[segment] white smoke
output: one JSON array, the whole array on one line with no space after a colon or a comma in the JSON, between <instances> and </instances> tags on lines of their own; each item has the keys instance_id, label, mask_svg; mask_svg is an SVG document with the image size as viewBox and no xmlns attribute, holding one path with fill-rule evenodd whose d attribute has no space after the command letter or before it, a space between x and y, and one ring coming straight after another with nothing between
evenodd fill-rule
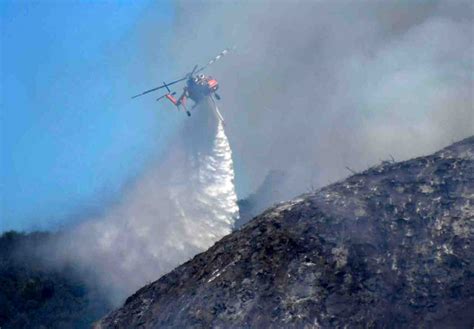
<instances>
[{"instance_id":1,"label":"white smoke","mask_svg":"<svg viewBox=\"0 0 474 329\"><path fill-rule=\"evenodd\" d=\"M153 281L199 252L203 251L232 230L234 221L238 215L237 199L234 187L234 174L231 149L222 124L214 115L210 104L205 104L195 109L191 118L187 120L175 140L171 142L169 151L159 165L153 167L132 185L120 203L116 205L104 217L92 219L82 224L66 236L57 249L60 259L83 265L94 281L106 290L114 304L148 282Z\"/></svg>"},{"instance_id":2,"label":"white smoke","mask_svg":"<svg viewBox=\"0 0 474 329\"><path fill-rule=\"evenodd\" d=\"M472 29L474 18L472 1L363 1L351 2L329 1L287 1L227 2L181 0L176 2L176 25L173 30L173 40L167 45L176 67L190 68L197 63L202 63L224 46L237 45L237 54L221 65L214 65L205 71L219 78L222 98L226 101L227 132L232 140L235 158L239 160L242 196L255 191L268 172L275 169L285 173L285 180L272 188L279 189L278 197L286 198L304 192L310 187L319 187L349 174L346 165L358 171L392 155L397 161L431 152L473 133L473 73L474 36ZM164 161L150 169L127 190L122 201L102 217L81 225L67 242L69 252L95 268L103 284L109 284L112 290L122 286L118 296L123 296L149 280L153 280L231 231L232 215L236 210L232 181L231 162L226 162L226 141L220 145L220 128L209 107L204 106L195 110L174 141ZM152 57L155 43L147 39L144 55ZM160 22L156 22L156 28L146 28L151 31L161 30Z\"/></svg>"},{"instance_id":3,"label":"white smoke","mask_svg":"<svg viewBox=\"0 0 474 329\"><path fill-rule=\"evenodd\" d=\"M179 59L184 45L193 52L182 57L184 63L190 57L205 59L224 45L237 45L236 52L205 71L219 78L222 99L226 102L227 133L232 141L235 160L238 167L237 177L239 198L256 191L269 172L275 170L285 173L285 179L274 188L283 199L293 197L314 187L321 187L351 174L346 167L359 171L393 156L397 161L428 154L474 133L474 2L461 0L445 1L364 1L266 1L202 1L178 0L176 4L177 21L174 38L174 58ZM191 67L195 63L186 62L182 67ZM257 206L265 207L271 204L265 203Z\"/></svg>"}]
</instances>

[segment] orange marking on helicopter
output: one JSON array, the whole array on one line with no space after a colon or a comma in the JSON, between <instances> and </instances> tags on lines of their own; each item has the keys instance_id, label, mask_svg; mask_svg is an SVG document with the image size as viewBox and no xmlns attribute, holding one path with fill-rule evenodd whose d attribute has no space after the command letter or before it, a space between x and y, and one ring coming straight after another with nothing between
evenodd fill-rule
<instances>
[{"instance_id":1,"label":"orange marking on helicopter","mask_svg":"<svg viewBox=\"0 0 474 329\"><path fill-rule=\"evenodd\" d=\"M213 88L217 87L218 83L215 79L212 79L208 81L208 84L209 88L213 89Z\"/></svg>"},{"instance_id":2,"label":"orange marking on helicopter","mask_svg":"<svg viewBox=\"0 0 474 329\"><path fill-rule=\"evenodd\" d=\"M167 99L168 99L175 105L177 105L177 101L171 94L167 94L165 95Z\"/></svg>"}]
</instances>

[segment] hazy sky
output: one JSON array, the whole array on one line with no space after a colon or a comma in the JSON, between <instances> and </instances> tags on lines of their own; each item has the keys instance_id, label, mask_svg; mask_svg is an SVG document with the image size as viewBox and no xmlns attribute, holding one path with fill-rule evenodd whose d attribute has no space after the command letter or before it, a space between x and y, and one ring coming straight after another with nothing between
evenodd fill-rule
<instances>
[{"instance_id":1,"label":"hazy sky","mask_svg":"<svg viewBox=\"0 0 474 329\"><path fill-rule=\"evenodd\" d=\"M244 197L256 189L271 169L286 172L287 180L279 188L287 198L349 175L346 165L358 171L392 156L399 160L430 153L474 133L474 31L474 6L472 1L197 1L168 1L34 2L2 1L0 5L1 25L1 207L0 230L50 228L109 209L108 205L125 195L130 182L141 176L169 142L171 134L187 118L172 111L168 104L155 105L153 96L130 101L129 96L154 86L164 79L171 79L215 55L225 47L237 45L236 52L206 71L219 79L222 98L220 107L226 119L226 129L233 151L238 197Z\"/></svg>"},{"instance_id":2,"label":"hazy sky","mask_svg":"<svg viewBox=\"0 0 474 329\"><path fill-rule=\"evenodd\" d=\"M165 46L174 18L173 6L167 1L0 1L0 65L1 111L0 230L49 228L85 212L100 210L104 201L115 198L124 184L141 170L148 159L158 153L179 118L150 103L132 102L129 97L145 86L151 87L169 73L172 62L165 58ZM151 29L150 25L162 27Z\"/></svg>"}]
</instances>

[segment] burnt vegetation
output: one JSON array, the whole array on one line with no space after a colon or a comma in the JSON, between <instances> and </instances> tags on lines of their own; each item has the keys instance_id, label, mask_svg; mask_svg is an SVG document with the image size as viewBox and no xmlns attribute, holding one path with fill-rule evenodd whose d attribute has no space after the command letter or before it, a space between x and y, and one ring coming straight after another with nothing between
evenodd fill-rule
<instances>
[{"instance_id":1,"label":"burnt vegetation","mask_svg":"<svg viewBox=\"0 0 474 329\"><path fill-rule=\"evenodd\" d=\"M100 328L187 328L421 328L471 328L474 324L474 248L472 241L474 230L474 136L431 155L397 163L388 161L336 183L270 208L235 232L225 237L208 250L130 296L123 307L111 313L96 326Z\"/></svg>"}]
</instances>

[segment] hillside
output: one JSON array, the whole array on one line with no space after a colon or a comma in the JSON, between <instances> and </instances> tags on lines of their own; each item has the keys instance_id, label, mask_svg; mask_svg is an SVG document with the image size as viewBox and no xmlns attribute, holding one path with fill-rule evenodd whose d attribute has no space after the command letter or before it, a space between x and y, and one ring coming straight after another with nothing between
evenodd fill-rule
<instances>
[{"instance_id":1,"label":"hillside","mask_svg":"<svg viewBox=\"0 0 474 329\"><path fill-rule=\"evenodd\" d=\"M474 249L472 241L474 229L474 135L432 155L397 163L386 162L317 191L269 209L232 234L225 237L208 250L138 291L119 309L111 313L97 324L97 328L183 328L187 327L200 328L338 328L347 327L382 328L472 328L474 321Z\"/></svg>"}]
</instances>

